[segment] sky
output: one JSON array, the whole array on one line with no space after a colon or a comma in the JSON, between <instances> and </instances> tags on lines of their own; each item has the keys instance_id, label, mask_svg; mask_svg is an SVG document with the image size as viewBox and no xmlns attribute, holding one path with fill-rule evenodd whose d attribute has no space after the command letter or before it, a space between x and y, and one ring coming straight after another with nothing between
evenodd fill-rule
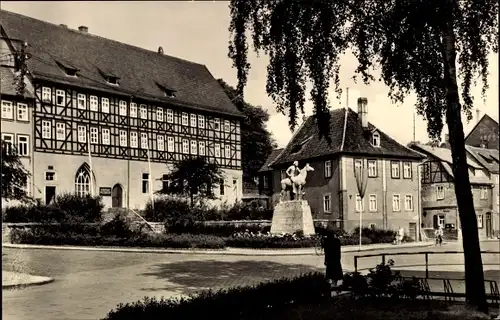
<instances>
[{"instance_id":1,"label":"sky","mask_svg":"<svg viewBox=\"0 0 500 320\"><path fill-rule=\"evenodd\" d=\"M90 33L154 51L161 45L166 54L206 65L215 78L221 78L234 87L237 83L236 69L232 68L232 61L227 57L229 36L228 28L230 20L228 2L222 1L192 1L122 2L118 1L74 2L55 2L1 1L1 9L14 12L56 24L65 24L70 28L76 29L80 26L87 26ZM351 55L347 54L341 58L341 87L345 90L340 100L336 100L336 95L332 87L329 97L332 110L347 106L357 111L357 97L366 97L368 101L368 120L381 130L401 143L405 144L413 140L413 126L415 95L408 95L404 104L394 105L388 97L388 88L380 81L367 86L359 82L355 83L352 78L358 61ZM276 113L274 104L265 92L268 59L263 53L258 56L252 51L249 56L251 67L247 86L244 93L246 101L254 105L260 105L270 113L269 128L280 147L284 147L292 136L288 123L287 116ZM491 54L489 58L490 65L489 88L485 102L480 95L481 87L474 88L475 107L480 110L481 117L486 113L498 122L498 102L499 92L498 55ZM417 141L425 142L429 140L426 129L426 123L420 115L415 117L415 136ZM472 129L476 121L476 111L473 119L469 122L463 117L465 135ZM312 115L312 102L306 101L305 111L307 116ZM345 88L349 88L349 97L346 99ZM448 131L444 126L443 135Z\"/></svg>"}]
</instances>

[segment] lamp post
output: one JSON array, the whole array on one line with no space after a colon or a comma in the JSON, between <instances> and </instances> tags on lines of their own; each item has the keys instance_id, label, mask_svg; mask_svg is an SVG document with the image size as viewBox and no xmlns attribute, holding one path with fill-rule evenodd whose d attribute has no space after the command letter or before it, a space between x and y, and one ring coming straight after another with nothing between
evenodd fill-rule
<instances>
[{"instance_id":1,"label":"lamp post","mask_svg":"<svg viewBox=\"0 0 500 320\"><path fill-rule=\"evenodd\" d=\"M354 172L354 176L355 176L358 193L361 199L361 204L359 222L359 250L361 250L362 244L362 217L364 204L363 201L366 190L368 178L367 169L364 165L364 160L362 160L361 165L355 165Z\"/></svg>"}]
</instances>

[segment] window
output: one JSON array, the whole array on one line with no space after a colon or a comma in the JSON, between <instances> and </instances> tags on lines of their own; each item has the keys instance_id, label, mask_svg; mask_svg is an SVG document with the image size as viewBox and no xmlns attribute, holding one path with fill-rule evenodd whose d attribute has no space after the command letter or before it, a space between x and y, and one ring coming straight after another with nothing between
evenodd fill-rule
<instances>
[{"instance_id":1,"label":"window","mask_svg":"<svg viewBox=\"0 0 500 320\"><path fill-rule=\"evenodd\" d=\"M111 144L110 143L110 130L111 129L106 128L102 129L102 144L107 145Z\"/></svg>"},{"instance_id":2,"label":"window","mask_svg":"<svg viewBox=\"0 0 500 320\"><path fill-rule=\"evenodd\" d=\"M483 186L481 187L480 188L480 198L481 200L485 200L488 199L488 188Z\"/></svg>"},{"instance_id":3,"label":"window","mask_svg":"<svg viewBox=\"0 0 500 320\"><path fill-rule=\"evenodd\" d=\"M187 139L183 139L182 142L182 152L188 154L189 152L189 141Z\"/></svg>"},{"instance_id":4,"label":"window","mask_svg":"<svg viewBox=\"0 0 500 320\"><path fill-rule=\"evenodd\" d=\"M368 177L377 177L378 174L377 169L377 160L368 160Z\"/></svg>"},{"instance_id":5,"label":"window","mask_svg":"<svg viewBox=\"0 0 500 320\"><path fill-rule=\"evenodd\" d=\"M327 213L330 213L331 211L331 196L328 194L323 196L323 211Z\"/></svg>"},{"instance_id":6,"label":"window","mask_svg":"<svg viewBox=\"0 0 500 320\"><path fill-rule=\"evenodd\" d=\"M66 136L65 131L66 128L65 123L56 123L56 139L59 140L65 140Z\"/></svg>"},{"instance_id":7,"label":"window","mask_svg":"<svg viewBox=\"0 0 500 320\"><path fill-rule=\"evenodd\" d=\"M2 140L5 142L6 146L6 152L7 154L11 154L12 152L12 146L14 141L14 137L13 134L10 134L2 133Z\"/></svg>"},{"instance_id":8,"label":"window","mask_svg":"<svg viewBox=\"0 0 500 320\"><path fill-rule=\"evenodd\" d=\"M325 177L326 178L330 178L332 175L332 164L331 160L327 160L329 161L325 161L324 173Z\"/></svg>"},{"instance_id":9,"label":"window","mask_svg":"<svg viewBox=\"0 0 500 320\"><path fill-rule=\"evenodd\" d=\"M78 109L86 109L86 98L84 94L78 94L77 97L77 105Z\"/></svg>"},{"instance_id":10,"label":"window","mask_svg":"<svg viewBox=\"0 0 500 320\"><path fill-rule=\"evenodd\" d=\"M376 132L374 134L373 132L372 139L372 145L376 147L379 147L380 145L380 134Z\"/></svg>"},{"instance_id":11,"label":"window","mask_svg":"<svg viewBox=\"0 0 500 320\"><path fill-rule=\"evenodd\" d=\"M405 195L405 210L409 211L413 211L413 196L411 195Z\"/></svg>"},{"instance_id":12,"label":"window","mask_svg":"<svg viewBox=\"0 0 500 320\"><path fill-rule=\"evenodd\" d=\"M229 120L225 120L224 123L224 131L226 132L230 132L230 122Z\"/></svg>"},{"instance_id":13,"label":"window","mask_svg":"<svg viewBox=\"0 0 500 320\"><path fill-rule=\"evenodd\" d=\"M127 116L127 103L124 101L119 101L119 115L122 116Z\"/></svg>"},{"instance_id":14,"label":"window","mask_svg":"<svg viewBox=\"0 0 500 320\"><path fill-rule=\"evenodd\" d=\"M163 174L162 177L162 190L166 191L168 189L169 185L168 175L167 174Z\"/></svg>"},{"instance_id":15,"label":"window","mask_svg":"<svg viewBox=\"0 0 500 320\"><path fill-rule=\"evenodd\" d=\"M393 211L400 211L400 195L398 194L394 194L393 197L392 203Z\"/></svg>"},{"instance_id":16,"label":"window","mask_svg":"<svg viewBox=\"0 0 500 320\"><path fill-rule=\"evenodd\" d=\"M130 112L130 117L137 118L137 104L132 102L131 104L130 102L130 109L129 114Z\"/></svg>"},{"instance_id":17,"label":"window","mask_svg":"<svg viewBox=\"0 0 500 320\"><path fill-rule=\"evenodd\" d=\"M482 214L478 214L477 217L477 227L479 228L483 228L483 216Z\"/></svg>"},{"instance_id":18,"label":"window","mask_svg":"<svg viewBox=\"0 0 500 320\"><path fill-rule=\"evenodd\" d=\"M412 177L412 166L411 162L403 162L403 178L407 179L411 179Z\"/></svg>"},{"instance_id":19,"label":"window","mask_svg":"<svg viewBox=\"0 0 500 320\"><path fill-rule=\"evenodd\" d=\"M445 197L445 193L444 186L440 185L439 185L437 186L436 187L436 196L437 200L443 200Z\"/></svg>"},{"instance_id":20,"label":"window","mask_svg":"<svg viewBox=\"0 0 500 320\"><path fill-rule=\"evenodd\" d=\"M143 149L147 149L149 148L148 141L148 134L146 133L141 133L141 148Z\"/></svg>"},{"instance_id":21,"label":"window","mask_svg":"<svg viewBox=\"0 0 500 320\"><path fill-rule=\"evenodd\" d=\"M165 121L164 120L163 108L159 107L157 109L157 121L161 122Z\"/></svg>"},{"instance_id":22,"label":"window","mask_svg":"<svg viewBox=\"0 0 500 320\"><path fill-rule=\"evenodd\" d=\"M214 130L219 131L220 129L220 119L216 118L214 120Z\"/></svg>"},{"instance_id":23,"label":"window","mask_svg":"<svg viewBox=\"0 0 500 320\"><path fill-rule=\"evenodd\" d=\"M82 166L77 172L75 179L75 192L77 196L84 197L90 193L90 175L88 169Z\"/></svg>"},{"instance_id":24,"label":"window","mask_svg":"<svg viewBox=\"0 0 500 320\"><path fill-rule=\"evenodd\" d=\"M91 95L90 98L90 105L89 107L91 111L98 111L98 97L94 96Z\"/></svg>"},{"instance_id":25,"label":"window","mask_svg":"<svg viewBox=\"0 0 500 320\"><path fill-rule=\"evenodd\" d=\"M55 179L55 172L45 172L45 180L48 181L54 181Z\"/></svg>"},{"instance_id":26,"label":"window","mask_svg":"<svg viewBox=\"0 0 500 320\"><path fill-rule=\"evenodd\" d=\"M146 105L142 104L140 106L140 118L143 119L147 119L147 110Z\"/></svg>"},{"instance_id":27,"label":"window","mask_svg":"<svg viewBox=\"0 0 500 320\"><path fill-rule=\"evenodd\" d=\"M121 147L126 147L127 145L127 131L123 130L120 130L119 135L119 142Z\"/></svg>"},{"instance_id":28,"label":"window","mask_svg":"<svg viewBox=\"0 0 500 320\"><path fill-rule=\"evenodd\" d=\"M13 106L12 102L3 100L2 103L2 115L1 113L2 119L13 119Z\"/></svg>"},{"instance_id":29,"label":"window","mask_svg":"<svg viewBox=\"0 0 500 320\"><path fill-rule=\"evenodd\" d=\"M167 144L168 152L174 152L175 150L175 145L174 138L172 137L168 137L167 140Z\"/></svg>"},{"instance_id":30,"label":"window","mask_svg":"<svg viewBox=\"0 0 500 320\"><path fill-rule=\"evenodd\" d=\"M395 178L399 179L400 177L400 165L399 161L391 161L391 178Z\"/></svg>"},{"instance_id":31,"label":"window","mask_svg":"<svg viewBox=\"0 0 500 320\"><path fill-rule=\"evenodd\" d=\"M109 113L109 99L107 98L102 98L101 101L102 112L105 113Z\"/></svg>"},{"instance_id":32,"label":"window","mask_svg":"<svg viewBox=\"0 0 500 320\"><path fill-rule=\"evenodd\" d=\"M61 90L57 89L59 90L56 90L56 104L59 106L64 106L65 104L66 96L65 91Z\"/></svg>"},{"instance_id":33,"label":"window","mask_svg":"<svg viewBox=\"0 0 500 320\"><path fill-rule=\"evenodd\" d=\"M375 194L371 194L370 196L369 194L369 211L374 212L378 211L377 210L377 196Z\"/></svg>"},{"instance_id":34,"label":"window","mask_svg":"<svg viewBox=\"0 0 500 320\"><path fill-rule=\"evenodd\" d=\"M81 125L79 125L77 129L78 135L78 142L83 143L87 142L86 141L86 127Z\"/></svg>"},{"instance_id":35,"label":"window","mask_svg":"<svg viewBox=\"0 0 500 320\"><path fill-rule=\"evenodd\" d=\"M215 157L220 157L221 155L220 144L215 144L214 151Z\"/></svg>"},{"instance_id":36,"label":"window","mask_svg":"<svg viewBox=\"0 0 500 320\"><path fill-rule=\"evenodd\" d=\"M224 179L221 179L219 184L219 188L220 194L221 196L225 194L225 184Z\"/></svg>"},{"instance_id":37,"label":"window","mask_svg":"<svg viewBox=\"0 0 500 320\"><path fill-rule=\"evenodd\" d=\"M205 156L205 142L201 141L199 142L198 143L199 151L199 155L204 156Z\"/></svg>"},{"instance_id":38,"label":"window","mask_svg":"<svg viewBox=\"0 0 500 320\"><path fill-rule=\"evenodd\" d=\"M145 194L149 193L149 173L143 173L142 176L142 193Z\"/></svg>"},{"instance_id":39,"label":"window","mask_svg":"<svg viewBox=\"0 0 500 320\"><path fill-rule=\"evenodd\" d=\"M286 172L285 170L281 170L280 173L280 179L282 180L286 178L287 177Z\"/></svg>"},{"instance_id":40,"label":"window","mask_svg":"<svg viewBox=\"0 0 500 320\"><path fill-rule=\"evenodd\" d=\"M95 127L91 127L90 130L90 143L93 144L97 144L98 142L98 129Z\"/></svg>"},{"instance_id":41,"label":"window","mask_svg":"<svg viewBox=\"0 0 500 320\"><path fill-rule=\"evenodd\" d=\"M182 116L181 121L182 119L182 125L187 126L188 124L189 119L188 118L188 114L183 112L181 118Z\"/></svg>"},{"instance_id":42,"label":"window","mask_svg":"<svg viewBox=\"0 0 500 320\"><path fill-rule=\"evenodd\" d=\"M28 107L26 104L18 103L17 106L17 120L22 121L29 121L28 114Z\"/></svg>"},{"instance_id":43,"label":"window","mask_svg":"<svg viewBox=\"0 0 500 320\"><path fill-rule=\"evenodd\" d=\"M269 189L269 177L266 175L265 175L261 178L263 178L263 189L265 189L265 190Z\"/></svg>"},{"instance_id":44,"label":"window","mask_svg":"<svg viewBox=\"0 0 500 320\"><path fill-rule=\"evenodd\" d=\"M174 117L173 110L169 109L167 109L167 122L169 123L173 123L174 121Z\"/></svg>"},{"instance_id":45,"label":"window","mask_svg":"<svg viewBox=\"0 0 500 320\"><path fill-rule=\"evenodd\" d=\"M225 147L225 153L224 157L226 158L230 158L231 156L231 150L230 145L227 144L223 147Z\"/></svg>"},{"instance_id":46,"label":"window","mask_svg":"<svg viewBox=\"0 0 500 320\"><path fill-rule=\"evenodd\" d=\"M51 137L51 122L47 120L43 120L42 123L42 138L46 139L50 139Z\"/></svg>"},{"instance_id":47,"label":"window","mask_svg":"<svg viewBox=\"0 0 500 320\"><path fill-rule=\"evenodd\" d=\"M197 116L195 114L191 114L190 117L190 126L192 127L196 127L197 125Z\"/></svg>"},{"instance_id":48,"label":"window","mask_svg":"<svg viewBox=\"0 0 500 320\"><path fill-rule=\"evenodd\" d=\"M357 168L357 170L358 170L363 167L363 160L359 159L355 159L354 162L355 172Z\"/></svg>"},{"instance_id":49,"label":"window","mask_svg":"<svg viewBox=\"0 0 500 320\"><path fill-rule=\"evenodd\" d=\"M197 153L197 141L193 140L191 140L191 154L196 155Z\"/></svg>"},{"instance_id":50,"label":"window","mask_svg":"<svg viewBox=\"0 0 500 320\"><path fill-rule=\"evenodd\" d=\"M199 128L205 128L205 119L203 115L198 115L198 124Z\"/></svg>"},{"instance_id":51,"label":"window","mask_svg":"<svg viewBox=\"0 0 500 320\"><path fill-rule=\"evenodd\" d=\"M130 132L130 147L137 148L138 146L138 136L137 132Z\"/></svg>"},{"instance_id":52,"label":"window","mask_svg":"<svg viewBox=\"0 0 500 320\"><path fill-rule=\"evenodd\" d=\"M28 156L29 154L29 147L28 136L24 135L17 135L17 148L19 156Z\"/></svg>"},{"instance_id":53,"label":"window","mask_svg":"<svg viewBox=\"0 0 500 320\"><path fill-rule=\"evenodd\" d=\"M360 195L356 195L356 212L360 212L363 211L363 200Z\"/></svg>"},{"instance_id":54,"label":"window","mask_svg":"<svg viewBox=\"0 0 500 320\"><path fill-rule=\"evenodd\" d=\"M157 135L157 150L160 151L164 151L164 136Z\"/></svg>"},{"instance_id":55,"label":"window","mask_svg":"<svg viewBox=\"0 0 500 320\"><path fill-rule=\"evenodd\" d=\"M52 88L44 87L42 89L42 101L45 102L51 102L51 89Z\"/></svg>"}]
</instances>

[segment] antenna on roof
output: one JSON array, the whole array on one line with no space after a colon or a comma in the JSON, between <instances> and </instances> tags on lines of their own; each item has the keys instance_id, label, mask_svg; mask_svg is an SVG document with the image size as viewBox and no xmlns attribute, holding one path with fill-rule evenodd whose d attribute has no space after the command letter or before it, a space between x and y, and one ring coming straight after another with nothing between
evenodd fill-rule
<instances>
[{"instance_id":1,"label":"antenna on roof","mask_svg":"<svg viewBox=\"0 0 500 320\"><path fill-rule=\"evenodd\" d=\"M159 45L158 52L159 54L163 54L164 52L163 48L160 46Z\"/></svg>"},{"instance_id":2,"label":"antenna on roof","mask_svg":"<svg viewBox=\"0 0 500 320\"><path fill-rule=\"evenodd\" d=\"M347 109L349 108L348 103L349 105L349 87L347 87L346 90L346 104L345 108Z\"/></svg>"},{"instance_id":3,"label":"antenna on roof","mask_svg":"<svg viewBox=\"0 0 500 320\"><path fill-rule=\"evenodd\" d=\"M413 142L417 141L416 140L415 133L416 124L415 119L415 111L413 114Z\"/></svg>"}]
</instances>

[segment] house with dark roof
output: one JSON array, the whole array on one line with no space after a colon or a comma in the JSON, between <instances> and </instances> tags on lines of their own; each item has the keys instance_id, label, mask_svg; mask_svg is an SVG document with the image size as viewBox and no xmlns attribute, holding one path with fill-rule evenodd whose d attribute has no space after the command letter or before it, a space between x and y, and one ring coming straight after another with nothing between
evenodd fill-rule
<instances>
[{"instance_id":1,"label":"house with dark roof","mask_svg":"<svg viewBox=\"0 0 500 320\"><path fill-rule=\"evenodd\" d=\"M426 159L422 165L422 229L430 237L434 237L434 229L441 225L445 229L450 237L457 237L460 226L458 209L455 192L454 175L452 168L452 159L451 150L447 148L435 147L419 144L411 144L411 148L426 155ZM498 235L500 228L498 210L498 149L488 149L466 146L468 170L472 189L475 210L477 217L479 234L481 238L491 238Z\"/></svg>"},{"instance_id":2,"label":"house with dark roof","mask_svg":"<svg viewBox=\"0 0 500 320\"><path fill-rule=\"evenodd\" d=\"M243 116L230 100L205 65L166 55L160 47L158 51L152 51L91 34L87 27L81 26L77 30L6 11L0 10L2 44L10 54L20 53L20 44L26 43L28 81L35 99L33 111L29 118L32 134L29 143L33 169L32 184L36 186L34 196L48 203L57 194L68 191L83 195L89 193L102 196L106 207L142 208L155 190L160 189L173 162L199 155L219 164L225 173L225 180L218 186L221 201L231 203L241 199L242 185L240 122Z\"/></svg>"},{"instance_id":3,"label":"house with dark roof","mask_svg":"<svg viewBox=\"0 0 500 320\"><path fill-rule=\"evenodd\" d=\"M480 119L479 116L479 110L477 110L476 118L478 119L476 124L466 137L465 140L466 145L486 148L499 150L499 126L498 122L491 118L488 114L484 114Z\"/></svg>"},{"instance_id":4,"label":"house with dark roof","mask_svg":"<svg viewBox=\"0 0 500 320\"><path fill-rule=\"evenodd\" d=\"M309 117L305 120L287 145L269 165L273 172L272 180L274 199L278 198L280 191L280 181L285 178L285 171L294 161L298 161L301 168L308 162L315 170L308 173L304 198L309 202L315 220L327 220L346 230L352 230L359 226L360 215L362 214L363 227L374 227L394 230L403 227L408 235L417 240L419 232L419 194L418 163L423 159L422 155L402 145L367 120L367 99L359 98L358 103L358 114L349 108L331 110L330 138L331 143L319 138L317 125L313 117ZM355 167L360 167L366 170L368 177L366 192L363 200L359 195L354 174Z\"/></svg>"},{"instance_id":5,"label":"house with dark roof","mask_svg":"<svg viewBox=\"0 0 500 320\"><path fill-rule=\"evenodd\" d=\"M261 168L259 169L258 174L258 191L259 195L265 197L268 203L268 207L272 205L272 199L274 187L273 184L273 171L270 165L277 157L283 150L283 148L277 148L272 151Z\"/></svg>"}]
</instances>

